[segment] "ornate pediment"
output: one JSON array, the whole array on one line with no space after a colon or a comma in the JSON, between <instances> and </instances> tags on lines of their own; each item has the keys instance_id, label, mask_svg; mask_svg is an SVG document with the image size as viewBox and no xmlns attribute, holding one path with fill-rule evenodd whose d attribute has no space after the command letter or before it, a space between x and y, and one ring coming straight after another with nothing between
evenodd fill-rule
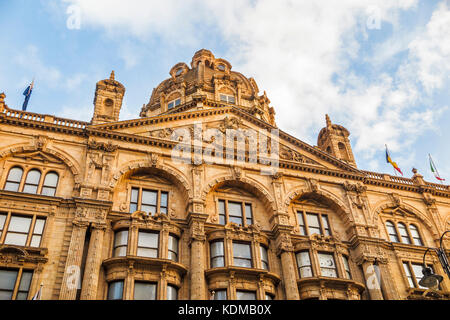
<instances>
[{"instance_id":1,"label":"ornate pediment","mask_svg":"<svg viewBox=\"0 0 450 320\"><path fill-rule=\"evenodd\" d=\"M59 159L50 154L46 153L43 151L34 151L30 152L27 152L13 155L15 156L13 157L24 159L28 161L36 161L46 163L55 163L62 164L63 162Z\"/></svg>"},{"instance_id":2,"label":"ornate pediment","mask_svg":"<svg viewBox=\"0 0 450 320\"><path fill-rule=\"evenodd\" d=\"M283 160L293 161L306 164L320 165L318 162L296 151L284 146L280 146L280 159Z\"/></svg>"}]
</instances>

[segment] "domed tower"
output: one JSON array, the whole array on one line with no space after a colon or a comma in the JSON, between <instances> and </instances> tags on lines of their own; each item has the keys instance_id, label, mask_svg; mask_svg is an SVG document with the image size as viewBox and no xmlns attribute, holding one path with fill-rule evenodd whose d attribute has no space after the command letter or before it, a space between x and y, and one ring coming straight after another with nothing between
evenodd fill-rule
<instances>
[{"instance_id":1,"label":"domed tower","mask_svg":"<svg viewBox=\"0 0 450 320\"><path fill-rule=\"evenodd\" d=\"M97 83L96 88L94 102L94 114L91 123L95 125L96 124L106 123L119 121L119 116L125 91L125 87L119 82L115 80L115 75L113 70L109 79L102 80Z\"/></svg>"},{"instance_id":2,"label":"domed tower","mask_svg":"<svg viewBox=\"0 0 450 320\"><path fill-rule=\"evenodd\" d=\"M336 124L332 124L330 117L326 114L326 127L321 130L318 137L318 146L321 150L326 152L332 155L337 158L346 162L355 167L357 167L352 150L350 142L348 138L350 134L348 130L342 126Z\"/></svg>"},{"instance_id":3,"label":"domed tower","mask_svg":"<svg viewBox=\"0 0 450 320\"><path fill-rule=\"evenodd\" d=\"M172 67L169 73L170 77L157 86L152 93L149 103L143 106L140 117L149 117L164 114L197 110L203 107L201 101L208 100L216 107L233 106L240 108L253 115L259 119L275 126L275 110L269 106L270 102L266 94L258 95L259 89L253 78L247 78L240 73L232 71L232 66L228 61L215 57L210 50L202 49L195 53L189 66L185 63L181 62Z\"/></svg>"}]
</instances>

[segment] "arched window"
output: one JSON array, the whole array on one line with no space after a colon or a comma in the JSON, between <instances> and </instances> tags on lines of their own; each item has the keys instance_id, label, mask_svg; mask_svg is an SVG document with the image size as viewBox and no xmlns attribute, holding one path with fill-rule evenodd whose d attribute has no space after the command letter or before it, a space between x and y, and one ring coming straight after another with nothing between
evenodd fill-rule
<instances>
[{"instance_id":1,"label":"arched window","mask_svg":"<svg viewBox=\"0 0 450 320\"><path fill-rule=\"evenodd\" d=\"M387 221L386 223L386 227L388 231L389 237L392 242L399 242L399 238L398 238L396 230L394 225L391 221Z\"/></svg>"},{"instance_id":2,"label":"arched window","mask_svg":"<svg viewBox=\"0 0 450 320\"><path fill-rule=\"evenodd\" d=\"M59 176L57 173L53 172L49 172L45 177L43 187L41 193L42 195L53 196L55 195L58 182Z\"/></svg>"},{"instance_id":3,"label":"arched window","mask_svg":"<svg viewBox=\"0 0 450 320\"><path fill-rule=\"evenodd\" d=\"M15 192L19 191L20 184L23 174L23 169L19 167L13 167L9 172L7 180L5 185L4 190L11 191L15 191Z\"/></svg>"},{"instance_id":4,"label":"arched window","mask_svg":"<svg viewBox=\"0 0 450 320\"><path fill-rule=\"evenodd\" d=\"M423 246L423 242L420 236L418 229L415 225L411 224L412 225L409 225L411 235L413 239L414 244L419 246Z\"/></svg>"},{"instance_id":5,"label":"arched window","mask_svg":"<svg viewBox=\"0 0 450 320\"><path fill-rule=\"evenodd\" d=\"M25 193L36 194L37 192L41 176L41 172L37 169L33 169L28 172L23 191Z\"/></svg>"},{"instance_id":6,"label":"arched window","mask_svg":"<svg viewBox=\"0 0 450 320\"><path fill-rule=\"evenodd\" d=\"M398 223L398 229L403 243L410 244L411 244L411 241L408 234L407 230L406 225L402 223Z\"/></svg>"}]
</instances>

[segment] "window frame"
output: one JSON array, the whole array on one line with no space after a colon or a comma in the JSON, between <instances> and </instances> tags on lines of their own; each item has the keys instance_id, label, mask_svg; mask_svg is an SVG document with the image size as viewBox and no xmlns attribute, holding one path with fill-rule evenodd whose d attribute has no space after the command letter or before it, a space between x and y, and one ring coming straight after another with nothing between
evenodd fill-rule
<instances>
[{"instance_id":1,"label":"window frame","mask_svg":"<svg viewBox=\"0 0 450 320\"><path fill-rule=\"evenodd\" d=\"M26 301L30 295L30 290L34 275L34 270L29 269L21 267L19 268L7 268L1 267L0 270L7 271L15 271L17 272L16 277L14 283L13 290L2 290L0 291L7 292L11 292L11 297L8 301L18 300L17 297L19 293L23 293L26 291L20 290L20 288L23 277L24 272L29 273L31 273L31 276L30 281L28 285L28 290L26 293L27 295L25 299Z\"/></svg>"},{"instance_id":2,"label":"window frame","mask_svg":"<svg viewBox=\"0 0 450 320\"><path fill-rule=\"evenodd\" d=\"M270 271L269 258L269 249L265 246L261 244L259 245L260 249L260 255L261 265L262 269L269 271ZM267 259L268 260L263 260L263 250L265 250L266 255Z\"/></svg>"},{"instance_id":3,"label":"window frame","mask_svg":"<svg viewBox=\"0 0 450 320\"><path fill-rule=\"evenodd\" d=\"M128 229L117 229L119 230L114 230L113 244L112 247L112 257L125 257L127 256L129 252L128 251L129 246L130 230ZM116 237L118 233L122 233L120 232L127 232L126 243L125 245L123 244L116 246ZM120 248L124 247L125 247L125 255L116 255L116 249Z\"/></svg>"},{"instance_id":4,"label":"window frame","mask_svg":"<svg viewBox=\"0 0 450 320\"><path fill-rule=\"evenodd\" d=\"M3 190L13 192L25 193L26 194L40 195L52 197L56 197L60 181L61 173L59 169L52 167L53 168L40 167L33 164L30 168L24 169L23 165L14 163L7 169L7 174L5 180L3 184ZM45 180L48 174L53 173L57 175L57 182L55 187L49 187L45 185ZM31 171L39 171L40 175L38 183L34 184L26 183L28 176ZM10 173L14 169L21 169L22 171L20 181L12 181L8 180ZM5 189L8 183L19 184L16 191ZM25 192L24 190L27 185L31 185L36 187L36 192L34 193ZM49 188L54 189L54 195L47 195L43 194L43 188Z\"/></svg>"},{"instance_id":5,"label":"window frame","mask_svg":"<svg viewBox=\"0 0 450 320\"><path fill-rule=\"evenodd\" d=\"M180 97L178 98L176 98L167 102L167 110L172 110L181 105L182 103L182 98ZM173 104L171 108L170 105L172 104Z\"/></svg>"},{"instance_id":6,"label":"window frame","mask_svg":"<svg viewBox=\"0 0 450 320\"><path fill-rule=\"evenodd\" d=\"M179 261L179 247L180 249L179 237L173 234L169 234L168 239L168 251L167 258L172 261L177 262ZM170 245L171 238L175 239L176 241L176 251L171 250ZM170 254L169 253L175 254L176 259L174 259L170 258Z\"/></svg>"},{"instance_id":7,"label":"window frame","mask_svg":"<svg viewBox=\"0 0 450 320\"><path fill-rule=\"evenodd\" d=\"M133 300L140 301L147 301L158 300L158 282L147 281L135 280L134 279L133 286ZM136 300L136 284L140 284L153 285L155 286L155 295L154 299L148 300L141 300L143 299Z\"/></svg>"},{"instance_id":8,"label":"window frame","mask_svg":"<svg viewBox=\"0 0 450 320\"><path fill-rule=\"evenodd\" d=\"M297 270L299 278L302 279L310 278L314 277L315 273L314 274L313 262L311 258L311 254L310 250L302 250L295 253L295 258L297 266ZM309 265L304 265L300 266L299 263L299 258L298 258L301 253L308 253ZM301 272L303 268L308 268L310 269L311 275L306 277L302 276L302 272Z\"/></svg>"},{"instance_id":9,"label":"window frame","mask_svg":"<svg viewBox=\"0 0 450 320\"><path fill-rule=\"evenodd\" d=\"M210 249L209 251L210 257L209 261L210 265L210 268L218 268L225 267L227 264L226 260L225 243L224 239L216 239L218 240L210 241L209 244ZM222 243L222 254L213 256L212 253L212 245L216 243ZM223 260L223 265L219 266L213 266L213 259L217 259L218 258L222 258Z\"/></svg>"},{"instance_id":10,"label":"window frame","mask_svg":"<svg viewBox=\"0 0 450 320\"><path fill-rule=\"evenodd\" d=\"M424 238L421 232L421 228L419 227L417 223L403 220L398 220L389 218L384 221L384 225L387 236L388 236L389 242L396 243L405 244L403 245L425 246ZM393 234L389 233L388 223L391 223L393 226L395 231L395 239L398 241L392 241L391 236L394 236ZM411 230L411 225L415 228L419 238L413 236ZM400 231L399 225L403 225L405 228L406 235L402 235ZM408 243L405 242L404 239L406 236L408 239ZM417 238L421 244L417 244L416 242Z\"/></svg>"},{"instance_id":11,"label":"window frame","mask_svg":"<svg viewBox=\"0 0 450 320\"><path fill-rule=\"evenodd\" d=\"M25 247L41 248L42 243L47 227L47 222L48 217L38 214L24 214L13 212L0 212L0 215L7 216L0 231L0 245L8 245L8 243L5 243L6 238L9 233L18 234L25 234L24 232L8 231L11 225L11 221L13 217L26 218L32 218L28 229L26 240L24 245L10 244L13 245ZM44 226L41 234L35 233L36 221L38 220L44 220ZM34 236L40 236L39 246L31 246L32 241Z\"/></svg>"},{"instance_id":12,"label":"window frame","mask_svg":"<svg viewBox=\"0 0 450 320\"><path fill-rule=\"evenodd\" d=\"M254 211L255 206L253 201L249 201L245 199L236 200L234 197L225 197L217 196L216 203L216 208L218 217L219 215L219 220L218 224L225 225L231 222L230 218L229 209L229 203L240 204L242 216L238 218L242 219L242 227L248 227L254 224L255 219L254 215ZM247 206L250 206L251 210L251 217L247 217ZM221 203L224 203L224 214L221 214ZM221 223L220 218L221 216L224 217L224 224ZM251 220L252 224L249 225L248 222L249 218ZM237 217L236 215L231 217Z\"/></svg>"},{"instance_id":13,"label":"window frame","mask_svg":"<svg viewBox=\"0 0 450 320\"><path fill-rule=\"evenodd\" d=\"M252 248L252 244L251 242L239 241L232 240L232 266L236 267L247 268L251 269L255 267L254 260L254 256ZM236 244L239 245L243 245L248 246L248 247L250 250L250 258L240 257L236 257L234 248L235 249L234 245ZM240 260L249 261L250 261L250 265L249 267L245 266L236 265L235 262L236 259Z\"/></svg>"},{"instance_id":14,"label":"window frame","mask_svg":"<svg viewBox=\"0 0 450 320\"><path fill-rule=\"evenodd\" d=\"M134 184L129 185L128 208L128 213L132 214L137 211L141 211L142 205L142 197L143 191L153 192L157 192L156 207L155 214L161 213L161 207L166 209L167 213L162 213L167 215L169 213L170 201L169 203L170 195L170 190L164 188L160 188L152 186L145 186ZM131 206L136 202L132 202L133 192L136 188L138 190L136 207L136 211L131 212ZM161 206L162 194L166 194L167 198L167 206Z\"/></svg>"},{"instance_id":15,"label":"window frame","mask_svg":"<svg viewBox=\"0 0 450 320\"><path fill-rule=\"evenodd\" d=\"M143 258L147 258L156 259L160 258L160 250L161 244L160 246L161 236L160 231L144 229L139 228L137 232L136 254L136 256ZM157 246L156 248L152 247L147 247L139 246L139 242L140 234L142 233L153 234L157 236ZM156 250L156 257L151 257L139 255L139 249L149 249Z\"/></svg>"},{"instance_id":16,"label":"window frame","mask_svg":"<svg viewBox=\"0 0 450 320\"><path fill-rule=\"evenodd\" d=\"M318 270L319 270L320 274L321 277L332 278L340 278L340 276L339 272L336 258L336 254L334 252L322 251L317 251ZM331 256L331 257L333 260L334 268L328 267L322 267L320 264L320 255L326 255ZM323 275L323 271L322 269L334 270L336 275L335 277L331 277Z\"/></svg>"},{"instance_id":17,"label":"window frame","mask_svg":"<svg viewBox=\"0 0 450 320\"><path fill-rule=\"evenodd\" d=\"M418 262L407 260L402 260L401 262L402 266L402 270L406 278L407 288L410 289L420 289L427 290L428 288L421 287L418 282L423 278L423 274L420 279L417 279L417 277L414 271L413 266L413 265L418 266L421 268L423 267L423 262ZM427 267L431 268L431 269L434 275L435 273L435 268L433 264L426 263ZM409 281L410 277L415 287L411 287L411 285ZM408 270L408 274L405 269L405 265L407 265ZM438 290L441 290L441 284L439 284Z\"/></svg>"},{"instance_id":18,"label":"window frame","mask_svg":"<svg viewBox=\"0 0 450 320\"><path fill-rule=\"evenodd\" d=\"M124 300L124 295L125 283L125 279L119 279L115 280L108 282L107 291L106 300L117 301ZM110 293L111 285L117 283L122 283L122 290L120 299L110 299Z\"/></svg>"},{"instance_id":19,"label":"window frame","mask_svg":"<svg viewBox=\"0 0 450 320\"><path fill-rule=\"evenodd\" d=\"M224 103L231 104L236 104L236 99L235 95L232 95L223 93L219 93L219 101ZM226 99L227 100L223 100L222 97L225 97Z\"/></svg>"},{"instance_id":20,"label":"window frame","mask_svg":"<svg viewBox=\"0 0 450 320\"><path fill-rule=\"evenodd\" d=\"M296 213L297 225L300 229L300 235L309 237L316 233L311 233L310 227L307 219L308 215L313 215L317 216L317 218L319 225L320 231L319 235L324 236L332 236L334 233L332 226L330 222L329 213L314 209L296 207L294 209ZM324 219L326 219L327 224L329 228L324 227ZM303 224L300 224L300 214L302 219ZM311 227L314 228L316 227Z\"/></svg>"}]
</instances>

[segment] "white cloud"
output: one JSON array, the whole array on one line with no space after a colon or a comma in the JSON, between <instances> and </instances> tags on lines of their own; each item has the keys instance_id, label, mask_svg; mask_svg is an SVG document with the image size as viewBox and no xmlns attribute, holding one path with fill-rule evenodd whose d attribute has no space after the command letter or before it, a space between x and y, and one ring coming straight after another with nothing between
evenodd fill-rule
<instances>
[{"instance_id":1,"label":"white cloud","mask_svg":"<svg viewBox=\"0 0 450 320\"><path fill-rule=\"evenodd\" d=\"M421 132L432 127L435 120L443 111L432 103L425 107L421 106L436 89L442 88L447 80L450 69L450 10L444 2L439 5L426 26L408 31L408 26L401 26L399 16L405 10L417 10L417 0L377 1L370 0L316 1L263 0L255 1L205 1L195 0L154 2L134 0L123 1L117 0L64 0L80 7L82 12L82 27L102 28L113 38L131 35L144 44L152 35L176 46L197 46L215 31L219 32L227 49L224 58L230 61L236 70L255 78L261 90L266 90L277 112L277 121L280 128L314 144L319 128L324 125L324 114L329 113L336 122L340 122L350 130L355 152L370 161L370 168L379 168L371 157L388 142L393 151L408 148ZM380 19L381 32L390 24L393 35L375 46L371 52L362 52L361 47L371 40L371 31L367 27L367 9L374 6ZM138 64L140 56L134 53L139 49L132 45L122 46L120 53L130 67ZM385 71L382 66L400 52L406 52L406 59L393 70ZM366 75L353 69L355 63L364 62L375 73ZM408 154L404 161L412 161ZM425 88L424 93L419 83Z\"/></svg>"}]
</instances>

